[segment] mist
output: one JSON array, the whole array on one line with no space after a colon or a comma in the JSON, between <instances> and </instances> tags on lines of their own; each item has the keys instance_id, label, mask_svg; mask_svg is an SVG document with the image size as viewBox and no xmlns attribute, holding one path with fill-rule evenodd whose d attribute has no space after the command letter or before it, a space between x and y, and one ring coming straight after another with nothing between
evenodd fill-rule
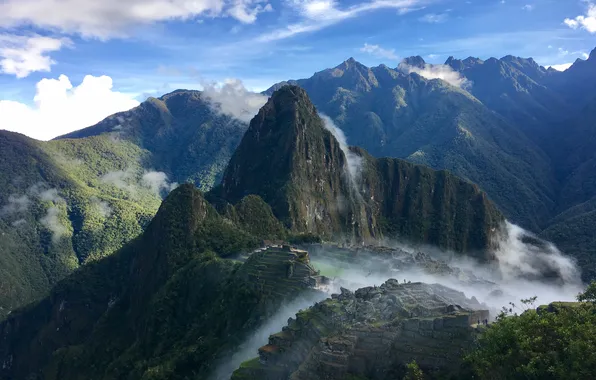
<instances>
[{"instance_id":1,"label":"mist","mask_svg":"<svg viewBox=\"0 0 596 380\"><path fill-rule=\"evenodd\" d=\"M356 183L358 183L362 168L362 158L356 154L350 151L345 134L339 127L337 127L331 118L323 114L319 114L320 118L323 120L324 126L333 135L340 145L340 148L346 157L347 163L347 169L350 180Z\"/></svg>"},{"instance_id":2,"label":"mist","mask_svg":"<svg viewBox=\"0 0 596 380\"><path fill-rule=\"evenodd\" d=\"M203 94L215 111L247 123L256 115L261 107L264 106L268 99L267 96L249 91L246 89L241 81L237 79L227 79L222 86L215 83L202 83L203 87Z\"/></svg>"},{"instance_id":3,"label":"mist","mask_svg":"<svg viewBox=\"0 0 596 380\"><path fill-rule=\"evenodd\" d=\"M306 309L314 304L327 298L330 294L323 292L312 292L300 296L296 299L284 305L260 327L245 340L232 355L221 360L216 369L210 377L209 380L229 380L233 372L239 367L242 362L258 356L258 348L268 343L269 336L280 331L287 324L290 317L295 317L296 313L302 309Z\"/></svg>"},{"instance_id":4,"label":"mist","mask_svg":"<svg viewBox=\"0 0 596 380\"><path fill-rule=\"evenodd\" d=\"M139 189L147 189L156 195L163 198L171 191L177 187L179 183L173 182L169 182L167 174L160 171L147 171L146 169L140 177L132 168L127 168L126 170L122 170L109 172L100 177L101 182L112 185L127 192L132 196L137 196Z\"/></svg>"},{"instance_id":5,"label":"mist","mask_svg":"<svg viewBox=\"0 0 596 380\"><path fill-rule=\"evenodd\" d=\"M113 211L109 204L105 201L103 201L98 198L94 196L90 198L91 205L99 214L103 219L107 218L111 215Z\"/></svg>"},{"instance_id":6,"label":"mist","mask_svg":"<svg viewBox=\"0 0 596 380\"><path fill-rule=\"evenodd\" d=\"M162 192L168 193L177 187L178 183L175 182L171 183L168 180L168 176L164 172L150 171L145 171L142 177L141 182L144 186L149 188L153 192L158 195L162 195Z\"/></svg>"},{"instance_id":7,"label":"mist","mask_svg":"<svg viewBox=\"0 0 596 380\"><path fill-rule=\"evenodd\" d=\"M409 65L402 62L399 66L399 69L407 74L409 74L413 72L427 79L440 79L454 86L462 88L466 88L471 85L470 81L464 77L458 72L453 70L449 65L439 65L425 64L423 68Z\"/></svg>"},{"instance_id":8,"label":"mist","mask_svg":"<svg viewBox=\"0 0 596 380\"><path fill-rule=\"evenodd\" d=\"M497 247L492 253L496 260L490 263L481 263L470 257L433 247L416 247L396 241L383 241L381 245L397 249L391 256L362 252L357 255L340 254L331 246L307 246L313 266L332 281L313 298L302 298L286 304L260 328L253 333L234 354L222 359L210 379L214 380L229 379L232 373L242 362L258 356L258 348L267 344L269 335L281 331L289 317L293 317L300 309L304 309L340 291L342 287L353 291L366 286L379 286L391 278L404 282L418 282L443 285L461 292L468 298L474 298L481 303L481 308L489 310L492 321L504 307L510 307L509 302L520 306L520 300L537 296L534 307L557 301L575 301L577 294L585 290L580 278L580 272L574 260L560 252L553 244L543 241L521 227L505 222L502 233L495 237ZM431 273L423 265L431 261L429 268L441 267L448 268L441 274ZM521 312L521 308L513 311Z\"/></svg>"}]
</instances>

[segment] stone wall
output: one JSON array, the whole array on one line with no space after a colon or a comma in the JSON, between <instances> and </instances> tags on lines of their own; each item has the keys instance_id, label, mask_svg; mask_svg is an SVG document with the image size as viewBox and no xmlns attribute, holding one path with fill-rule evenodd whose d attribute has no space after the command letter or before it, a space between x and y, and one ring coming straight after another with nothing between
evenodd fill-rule
<instances>
[{"instance_id":1,"label":"stone wall","mask_svg":"<svg viewBox=\"0 0 596 380\"><path fill-rule=\"evenodd\" d=\"M417 283L411 284L400 284L390 279L380 287L366 287L353 293L344 289L337 295L297 314L296 319L290 318L288 325L280 333L270 336L268 344L259 350L259 377L251 377L247 371L241 368L235 372L235 379L280 379L303 380L318 379L341 380L348 374L358 375L377 380L390 379L394 370L415 359L425 371L448 370L456 368L460 364L462 350L466 349L472 344L476 330L473 326L480 320L488 319L488 311L462 308L459 303L470 304L474 302L458 299L464 295L442 286ZM448 293L456 299L444 298Z\"/></svg>"}]
</instances>

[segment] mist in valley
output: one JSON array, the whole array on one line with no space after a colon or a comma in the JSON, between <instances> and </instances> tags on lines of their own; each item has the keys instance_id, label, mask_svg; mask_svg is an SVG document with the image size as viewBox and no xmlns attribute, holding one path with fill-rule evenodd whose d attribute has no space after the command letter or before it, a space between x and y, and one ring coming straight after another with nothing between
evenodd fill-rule
<instances>
[{"instance_id":1,"label":"mist in valley","mask_svg":"<svg viewBox=\"0 0 596 380\"><path fill-rule=\"evenodd\" d=\"M511 308L510 302L516 305L514 312L522 312L520 300L537 296L534 307L556 301L574 301L577 294L584 290L580 274L575 262L550 243L539 239L532 234L513 224L506 222L497 238L497 247L492 253L496 259L489 263L481 263L469 257L431 247L415 247L395 241L382 241L383 246L393 248L393 253L382 254L369 252L364 248L360 248L357 254L346 254L347 250L338 249L332 246L307 246L313 266L331 280L329 285L319 287L317 292L287 303L261 327L252 334L235 353L221 360L210 379L214 380L229 379L232 373L243 362L258 356L258 348L267 344L269 335L280 331L297 312L339 292L342 287L353 291L366 286L379 286L391 278L404 282L421 282L431 284L440 284L464 293L467 298L474 298L480 302L481 308L489 310L492 321L504 307ZM443 267L442 273L430 273L428 267Z\"/></svg>"}]
</instances>

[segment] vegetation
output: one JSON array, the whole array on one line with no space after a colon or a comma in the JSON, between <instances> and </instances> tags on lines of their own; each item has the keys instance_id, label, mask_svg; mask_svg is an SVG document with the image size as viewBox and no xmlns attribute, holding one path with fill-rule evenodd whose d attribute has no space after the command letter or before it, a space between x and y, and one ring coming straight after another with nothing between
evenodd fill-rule
<instances>
[{"instance_id":1,"label":"vegetation","mask_svg":"<svg viewBox=\"0 0 596 380\"><path fill-rule=\"evenodd\" d=\"M424 379L424 375L422 371L419 367L415 360L406 365L406 373L404 377L403 376L403 380L422 380Z\"/></svg>"},{"instance_id":2,"label":"vegetation","mask_svg":"<svg viewBox=\"0 0 596 380\"><path fill-rule=\"evenodd\" d=\"M494 323L479 337L477 348L466 357L479 379L590 379L596 371L596 282L592 282L586 291L578 296L579 303L555 303L535 309L531 308L535 299L522 300L523 313L518 314L518 308L512 304L510 308L505 308Z\"/></svg>"},{"instance_id":3,"label":"vegetation","mask_svg":"<svg viewBox=\"0 0 596 380\"><path fill-rule=\"evenodd\" d=\"M347 240L366 240L382 236L432 244L459 252L478 252L489 246L491 235L502 221L502 216L494 205L478 187L447 172L437 172L429 168L397 159L376 159L361 149L352 147L349 153L325 126L304 90L295 86L285 86L275 92L253 121L229 164L220 187L213 190L209 197L226 200L232 203L238 202L247 194L257 194L270 205L273 213L289 229L293 242L308 241L319 236L324 239ZM362 161L362 168L358 178L345 180L351 163L348 159Z\"/></svg>"},{"instance_id":4,"label":"vegetation","mask_svg":"<svg viewBox=\"0 0 596 380\"><path fill-rule=\"evenodd\" d=\"M59 283L48 298L13 313L0 326L0 334L6 338L0 344L0 358L14 357L11 367L0 368L0 378L23 378L32 373L39 373L46 379L76 379L81 378L108 379L125 377L129 379L183 379L193 377L204 377L220 354L233 349L243 340L246 334L277 309L283 298L267 296L257 291L239 271L242 264L220 258L234 252L252 249L258 239L221 216L192 185L183 185L172 192L142 235L111 256L86 265ZM33 350L23 342L40 341Z\"/></svg>"}]
</instances>

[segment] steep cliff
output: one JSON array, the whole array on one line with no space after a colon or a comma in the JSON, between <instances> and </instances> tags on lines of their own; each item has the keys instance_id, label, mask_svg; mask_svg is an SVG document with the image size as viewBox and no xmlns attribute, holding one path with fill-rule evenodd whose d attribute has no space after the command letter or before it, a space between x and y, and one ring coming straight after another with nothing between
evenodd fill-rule
<instances>
[{"instance_id":1,"label":"steep cliff","mask_svg":"<svg viewBox=\"0 0 596 380\"><path fill-rule=\"evenodd\" d=\"M304 90L295 86L283 86L272 95L268 102L251 122L248 130L227 168L221 186L212 191L233 204L248 194L257 194L271 206L273 213L294 233L310 233L337 240L362 241L383 237L398 238L417 243L428 243L461 252L481 251L489 246L491 237L504 217L478 187L445 171L435 171L425 166L412 164L398 159L375 159L360 148L348 148L342 140L340 131L320 117Z\"/></svg>"}]
</instances>

